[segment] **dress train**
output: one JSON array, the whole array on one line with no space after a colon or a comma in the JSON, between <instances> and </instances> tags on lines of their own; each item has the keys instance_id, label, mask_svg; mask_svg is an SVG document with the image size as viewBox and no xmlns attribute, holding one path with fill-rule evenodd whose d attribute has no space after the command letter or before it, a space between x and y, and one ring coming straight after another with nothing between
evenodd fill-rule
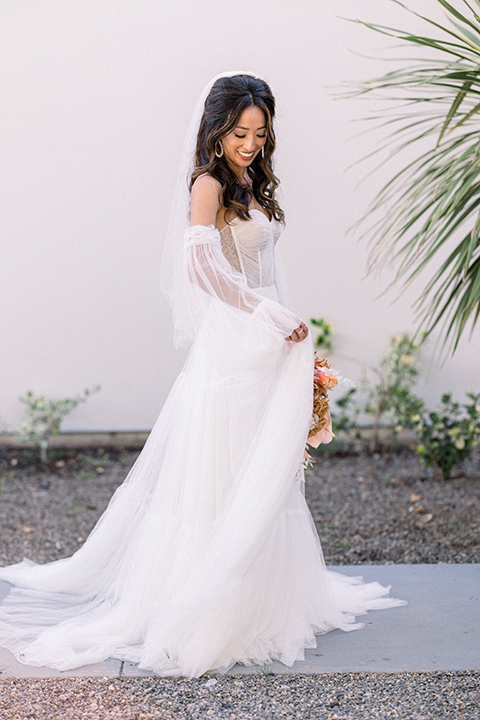
<instances>
[{"instance_id":1,"label":"dress train","mask_svg":"<svg viewBox=\"0 0 480 720\"><path fill-rule=\"evenodd\" d=\"M11 649L22 663L66 670L114 657L131 661L160 675L198 676L209 670L225 672L237 662L262 665L276 659L290 666L303 657L304 649L316 646L316 635L338 628L348 631L362 627L355 617L369 611L404 604L388 596L389 588L327 571L314 524L304 498L302 456L311 418L312 398L313 352L310 338L298 344L284 342L287 313L277 302L275 286L258 287L252 297L265 298L250 313L215 298L208 304L192 350L138 459L84 545L73 556L40 566L27 560L0 570L0 578L14 585L0 606L0 645ZM272 316L278 324L272 332Z\"/></svg>"}]
</instances>

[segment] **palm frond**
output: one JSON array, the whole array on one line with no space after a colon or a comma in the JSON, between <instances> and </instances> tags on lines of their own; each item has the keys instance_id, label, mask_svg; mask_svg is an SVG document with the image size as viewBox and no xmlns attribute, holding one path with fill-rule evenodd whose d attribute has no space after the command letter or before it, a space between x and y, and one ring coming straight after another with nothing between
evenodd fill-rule
<instances>
[{"instance_id":1,"label":"palm frond","mask_svg":"<svg viewBox=\"0 0 480 720\"><path fill-rule=\"evenodd\" d=\"M370 29L424 49L425 57L412 59L408 65L390 71L357 87L349 95L363 96L373 93L389 101L389 108L374 112L375 129L383 130L383 142L367 157L387 155L377 166L388 164L396 156L417 146L418 153L414 160L409 160L377 193L359 224L370 243L369 269L391 262L396 268L395 281L407 286L422 274L427 276L425 287L417 301L418 334L425 338L440 327L443 344L454 353L467 325L474 327L480 314L480 136L478 128L480 112L480 15L472 8L472 2L480 7L480 0L434 0L446 11L449 24L445 26L409 8L399 0L389 0L436 29L435 36L420 35L382 25L354 20Z\"/></svg>"}]
</instances>

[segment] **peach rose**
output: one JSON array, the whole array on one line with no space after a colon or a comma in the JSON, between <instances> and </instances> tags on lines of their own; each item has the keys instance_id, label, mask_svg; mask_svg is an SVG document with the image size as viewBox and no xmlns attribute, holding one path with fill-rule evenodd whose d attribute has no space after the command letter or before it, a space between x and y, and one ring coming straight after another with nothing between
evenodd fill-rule
<instances>
[{"instance_id":1,"label":"peach rose","mask_svg":"<svg viewBox=\"0 0 480 720\"><path fill-rule=\"evenodd\" d=\"M338 383L337 378L330 374L322 371L317 374L317 379L321 386L327 390L334 388Z\"/></svg>"}]
</instances>

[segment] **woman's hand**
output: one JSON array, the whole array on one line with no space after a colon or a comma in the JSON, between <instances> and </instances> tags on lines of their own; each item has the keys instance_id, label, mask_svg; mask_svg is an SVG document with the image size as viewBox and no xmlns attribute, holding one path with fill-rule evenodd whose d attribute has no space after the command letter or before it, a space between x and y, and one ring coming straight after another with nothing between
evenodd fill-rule
<instances>
[{"instance_id":1,"label":"woman's hand","mask_svg":"<svg viewBox=\"0 0 480 720\"><path fill-rule=\"evenodd\" d=\"M305 323L301 322L299 326L293 331L291 335L285 338L285 340L291 342L298 343L304 340L308 335L308 329Z\"/></svg>"}]
</instances>

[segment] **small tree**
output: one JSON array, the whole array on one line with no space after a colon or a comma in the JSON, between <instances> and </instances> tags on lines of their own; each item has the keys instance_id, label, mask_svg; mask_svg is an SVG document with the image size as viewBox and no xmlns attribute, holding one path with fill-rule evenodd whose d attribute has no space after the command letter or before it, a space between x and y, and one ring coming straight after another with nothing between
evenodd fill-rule
<instances>
[{"instance_id":1,"label":"small tree","mask_svg":"<svg viewBox=\"0 0 480 720\"><path fill-rule=\"evenodd\" d=\"M338 409L332 416L336 430L345 432L354 439L356 446L361 438L361 432L359 422L362 417L370 418L373 432L369 451L374 452L380 448L380 432L387 432L390 442L395 440L399 432L405 429L410 429L420 418L424 406L423 401L412 392L412 388L416 384L419 373L417 360L418 346L406 335L400 335L391 339L387 352L381 359L378 367L369 365L358 388L352 388L335 403Z\"/></svg>"},{"instance_id":2,"label":"small tree","mask_svg":"<svg viewBox=\"0 0 480 720\"><path fill-rule=\"evenodd\" d=\"M407 335L403 335L392 338L388 351L381 359L379 368L372 368L378 380L374 383L364 382L364 388L367 392L367 401L364 408L364 412L372 417L374 434L372 439L371 450L376 450L380 442L379 434L381 426L390 426L393 439L402 429L412 427L414 419L418 419L423 409L423 401L412 393L412 387L416 384L419 373L416 356L418 348Z\"/></svg>"},{"instance_id":3,"label":"small tree","mask_svg":"<svg viewBox=\"0 0 480 720\"><path fill-rule=\"evenodd\" d=\"M41 461L46 463L50 441L52 437L59 434L62 420L81 403L86 401L90 395L100 390L99 385L91 389L85 389L82 395L71 398L50 399L43 396L39 396L30 390L24 396L19 398L21 402L25 404L26 408L24 420L14 434L20 442L32 443L39 449Z\"/></svg>"}]
</instances>

